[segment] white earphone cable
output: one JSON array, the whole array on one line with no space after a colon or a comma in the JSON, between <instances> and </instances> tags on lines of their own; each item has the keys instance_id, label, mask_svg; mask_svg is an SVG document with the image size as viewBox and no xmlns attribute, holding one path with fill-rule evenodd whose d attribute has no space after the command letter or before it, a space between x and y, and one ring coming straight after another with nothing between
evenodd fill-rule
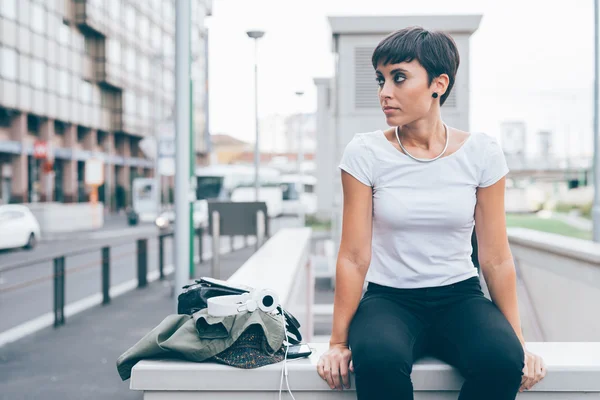
<instances>
[{"instance_id":1,"label":"white earphone cable","mask_svg":"<svg viewBox=\"0 0 600 400\"><path fill-rule=\"evenodd\" d=\"M283 380L285 374L285 379L288 392L293 400L296 400L292 392L290 387L288 378L287 359L289 347L289 343L287 341L287 332L285 322L285 318L282 311L281 316L283 322L284 336L284 344L286 348L283 363L280 380L279 396L279 400L283 399L282 398Z\"/></svg>"}]
</instances>

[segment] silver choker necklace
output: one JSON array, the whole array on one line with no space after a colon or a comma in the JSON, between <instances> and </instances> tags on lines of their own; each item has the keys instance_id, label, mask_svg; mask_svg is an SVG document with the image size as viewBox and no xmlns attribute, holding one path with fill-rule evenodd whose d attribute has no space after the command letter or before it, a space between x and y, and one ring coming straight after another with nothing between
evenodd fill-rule
<instances>
[{"instance_id":1,"label":"silver choker necklace","mask_svg":"<svg viewBox=\"0 0 600 400\"><path fill-rule=\"evenodd\" d=\"M446 141L445 146L441 153L437 156L434 158L429 159L419 158L412 156L404 147L401 142L399 135L399 128L398 125L395 129L395 134L399 145L405 154L407 155L414 160L420 162L432 162L438 159L444 155L448 147L449 143L449 132L448 128L446 124L443 124L444 126L446 137Z\"/></svg>"}]
</instances>

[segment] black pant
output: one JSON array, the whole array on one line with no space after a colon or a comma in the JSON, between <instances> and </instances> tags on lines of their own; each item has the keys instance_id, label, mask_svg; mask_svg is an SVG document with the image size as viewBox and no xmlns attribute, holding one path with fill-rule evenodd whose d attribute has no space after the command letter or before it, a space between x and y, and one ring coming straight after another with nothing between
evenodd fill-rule
<instances>
[{"instance_id":1,"label":"black pant","mask_svg":"<svg viewBox=\"0 0 600 400\"><path fill-rule=\"evenodd\" d=\"M358 400L373 399L413 400L413 387L410 377L414 361L425 355L432 355L458 368L465 379L458 400L514 400L518 392L524 365L524 354L522 346L513 329L499 309L482 294L479 278L475 277L458 283L441 287L410 289L397 289L370 283L350 326L349 339L355 373Z\"/></svg>"}]
</instances>

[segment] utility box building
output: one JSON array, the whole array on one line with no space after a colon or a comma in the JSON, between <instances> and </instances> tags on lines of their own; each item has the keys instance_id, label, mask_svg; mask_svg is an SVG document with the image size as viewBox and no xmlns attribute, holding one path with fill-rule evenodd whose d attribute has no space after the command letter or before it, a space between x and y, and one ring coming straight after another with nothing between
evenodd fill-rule
<instances>
[{"instance_id":1,"label":"utility box building","mask_svg":"<svg viewBox=\"0 0 600 400\"><path fill-rule=\"evenodd\" d=\"M482 15L456 15L450 16L434 15L422 16L367 16L328 17L331 28L332 50L334 54L335 74L332 78L317 78L313 81L317 87L317 174L318 217L325 219L332 218L336 243L339 236L341 221L342 203L340 173L337 168L344 148L356 133L388 128L378 100L378 88L371 60L372 54L379 41L392 32L410 26L421 26L429 30L442 30L452 35L458 47L461 61L454 86L442 109L443 120L449 125L464 130L469 131L469 39L479 26Z\"/></svg>"}]
</instances>

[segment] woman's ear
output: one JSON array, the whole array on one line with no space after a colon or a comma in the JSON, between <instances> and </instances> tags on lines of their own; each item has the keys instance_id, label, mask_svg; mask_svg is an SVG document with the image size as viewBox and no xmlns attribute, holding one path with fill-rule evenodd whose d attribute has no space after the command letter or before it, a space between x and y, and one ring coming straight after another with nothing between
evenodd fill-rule
<instances>
[{"instance_id":1,"label":"woman's ear","mask_svg":"<svg viewBox=\"0 0 600 400\"><path fill-rule=\"evenodd\" d=\"M449 85L449 76L446 74L442 74L435 78L433 82L433 86L434 92L439 93L437 94L441 97L446 92Z\"/></svg>"}]
</instances>

